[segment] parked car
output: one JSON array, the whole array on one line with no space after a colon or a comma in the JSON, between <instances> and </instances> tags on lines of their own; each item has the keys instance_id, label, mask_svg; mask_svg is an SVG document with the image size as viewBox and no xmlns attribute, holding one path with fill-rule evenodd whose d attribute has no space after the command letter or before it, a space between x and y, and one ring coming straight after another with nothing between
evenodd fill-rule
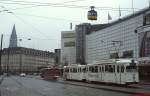
<instances>
[{"instance_id":1,"label":"parked car","mask_svg":"<svg viewBox=\"0 0 150 96\"><path fill-rule=\"evenodd\" d=\"M20 75L21 77L25 77L27 75L25 73L21 73Z\"/></svg>"}]
</instances>

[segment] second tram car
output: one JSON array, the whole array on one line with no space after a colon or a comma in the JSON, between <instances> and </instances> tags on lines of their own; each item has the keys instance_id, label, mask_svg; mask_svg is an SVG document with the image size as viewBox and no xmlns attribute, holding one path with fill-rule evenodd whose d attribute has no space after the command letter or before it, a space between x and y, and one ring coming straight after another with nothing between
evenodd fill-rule
<instances>
[{"instance_id":1,"label":"second tram car","mask_svg":"<svg viewBox=\"0 0 150 96\"><path fill-rule=\"evenodd\" d=\"M102 82L108 83L121 84L131 84L139 82L139 77L137 68L136 63L131 60L125 60L121 59L119 60L113 60L101 61L100 63L96 63L84 65L74 65L66 66L64 67L64 71L65 79L76 80L85 80L89 82L89 81Z\"/></svg>"},{"instance_id":2,"label":"second tram car","mask_svg":"<svg viewBox=\"0 0 150 96\"><path fill-rule=\"evenodd\" d=\"M75 80L84 81L85 79L85 73L86 69L85 71L85 65L83 65L71 64L73 65L65 66L64 69L63 75L66 80Z\"/></svg>"},{"instance_id":3,"label":"second tram car","mask_svg":"<svg viewBox=\"0 0 150 96\"><path fill-rule=\"evenodd\" d=\"M50 80L56 80L60 77L61 73L61 70L58 68L45 68L41 70L41 76L43 79Z\"/></svg>"}]
</instances>

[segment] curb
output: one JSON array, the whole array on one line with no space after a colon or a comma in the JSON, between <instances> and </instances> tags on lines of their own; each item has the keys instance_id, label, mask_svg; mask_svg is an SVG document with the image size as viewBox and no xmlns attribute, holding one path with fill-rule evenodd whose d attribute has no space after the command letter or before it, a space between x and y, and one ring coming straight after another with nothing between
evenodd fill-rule
<instances>
[{"instance_id":1,"label":"curb","mask_svg":"<svg viewBox=\"0 0 150 96\"><path fill-rule=\"evenodd\" d=\"M85 85L75 84L66 82L62 82L60 83L66 84L78 86L87 87L96 89L100 89L110 91L123 93L130 94L138 94L138 92L132 92L120 90L113 89L107 88L101 88L103 87L99 88L101 87L96 87Z\"/></svg>"}]
</instances>

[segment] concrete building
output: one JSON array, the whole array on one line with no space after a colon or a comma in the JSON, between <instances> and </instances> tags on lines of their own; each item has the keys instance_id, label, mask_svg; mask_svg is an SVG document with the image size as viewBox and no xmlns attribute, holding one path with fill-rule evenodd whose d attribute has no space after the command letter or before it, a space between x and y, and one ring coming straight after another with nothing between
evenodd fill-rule
<instances>
[{"instance_id":1,"label":"concrete building","mask_svg":"<svg viewBox=\"0 0 150 96\"><path fill-rule=\"evenodd\" d=\"M35 72L39 72L39 69L44 67L53 66L54 66L54 54L51 52L39 50L32 49L30 48L17 47L13 47L11 48L4 48L2 52L2 68L3 72L5 72L9 71L11 73L18 73L23 72L28 73Z\"/></svg>"},{"instance_id":2,"label":"concrete building","mask_svg":"<svg viewBox=\"0 0 150 96\"><path fill-rule=\"evenodd\" d=\"M76 49L75 40L76 42L75 32L73 31L62 31L61 34L61 64L64 65L71 64L75 64L76 62Z\"/></svg>"},{"instance_id":3,"label":"concrete building","mask_svg":"<svg viewBox=\"0 0 150 96\"><path fill-rule=\"evenodd\" d=\"M150 60L149 55L150 57L150 24L150 11L149 7L138 12L120 19L109 24L105 25L97 31L90 32L90 34L86 35L86 62L89 63L94 62L92 61L97 61L101 59L120 58L132 58L137 59L141 58L143 59L147 57L148 58L146 62L149 62Z\"/></svg>"},{"instance_id":4,"label":"concrete building","mask_svg":"<svg viewBox=\"0 0 150 96\"><path fill-rule=\"evenodd\" d=\"M38 72L40 68L51 66L54 66L54 53L46 51L38 50L29 48L19 47L17 45L17 36L15 26L14 24L10 38L9 47L10 48L4 48L2 51L2 68L3 72L9 72L13 73L24 72L28 73L29 72Z\"/></svg>"},{"instance_id":5,"label":"concrete building","mask_svg":"<svg viewBox=\"0 0 150 96\"><path fill-rule=\"evenodd\" d=\"M86 34L91 34L89 33L94 32L108 25L106 24L98 24L92 25L89 23L81 23L83 24L76 25L75 29L76 35L76 63L85 64L87 63L85 59L86 59Z\"/></svg>"}]
</instances>

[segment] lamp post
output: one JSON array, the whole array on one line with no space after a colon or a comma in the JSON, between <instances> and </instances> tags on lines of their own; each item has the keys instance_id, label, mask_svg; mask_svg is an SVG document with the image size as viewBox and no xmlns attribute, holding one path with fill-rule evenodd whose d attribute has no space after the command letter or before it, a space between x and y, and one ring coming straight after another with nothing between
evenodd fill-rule
<instances>
[{"instance_id":1,"label":"lamp post","mask_svg":"<svg viewBox=\"0 0 150 96\"><path fill-rule=\"evenodd\" d=\"M1 41L0 54L0 75L2 75L2 65L1 67L2 59L2 51L3 39L3 33L1 36Z\"/></svg>"}]
</instances>

